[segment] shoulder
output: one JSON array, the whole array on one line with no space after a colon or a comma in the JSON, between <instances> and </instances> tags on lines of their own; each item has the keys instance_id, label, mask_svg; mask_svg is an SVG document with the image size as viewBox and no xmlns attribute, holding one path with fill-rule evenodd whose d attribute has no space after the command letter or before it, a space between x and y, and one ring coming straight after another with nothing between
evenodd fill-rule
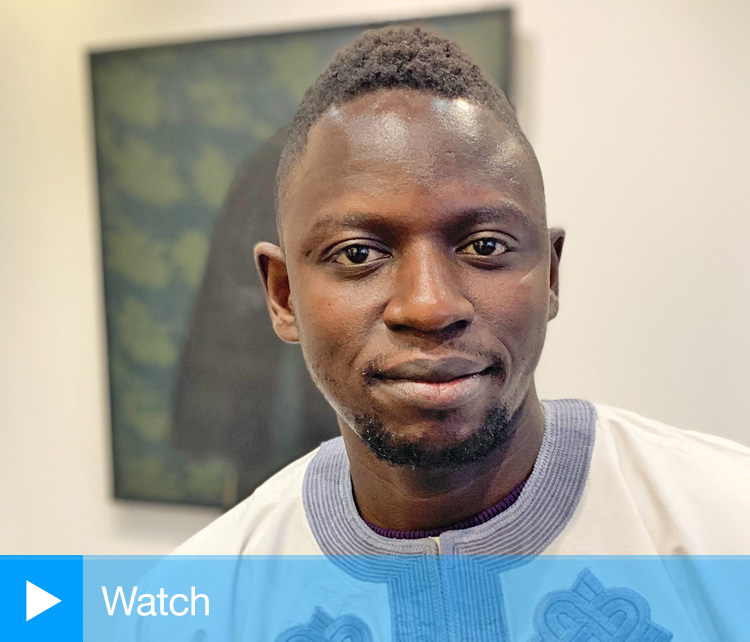
<instances>
[{"instance_id":1,"label":"shoulder","mask_svg":"<svg viewBox=\"0 0 750 642\"><path fill-rule=\"evenodd\" d=\"M305 517L302 496L305 473L310 462L317 453L317 449L285 467L262 484L246 499L203 529L174 551L174 555L231 555L254 554L268 555L281 554L316 554L316 546Z\"/></svg>"},{"instance_id":2,"label":"shoulder","mask_svg":"<svg viewBox=\"0 0 750 642\"><path fill-rule=\"evenodd\" d=\"M750 479L750 448L725 438L684 429L677 428L632 412L602 404L594 404L597 414L597 435L612 440L618 452L623 456L637 456L643 465L690 465L694 473L696 468L706 472L715 471L722 479L736 475Z\"/></svg>"},{"instance_id":3,"label":"shoulder","mask_svg":"<svg viewBox=\"0 0 750 642\"><path fill-rule=\"evenodd\" d=\"M588 496L602 495L599 510L631 511L633 518L642 523L657 552L675 554L747 554L748 547L745 534L750 528L750 495L745 491L750 483L750 448L720 437L676 428L631 412L596 403L597 425Z\"/></svg>"}]
</instances>

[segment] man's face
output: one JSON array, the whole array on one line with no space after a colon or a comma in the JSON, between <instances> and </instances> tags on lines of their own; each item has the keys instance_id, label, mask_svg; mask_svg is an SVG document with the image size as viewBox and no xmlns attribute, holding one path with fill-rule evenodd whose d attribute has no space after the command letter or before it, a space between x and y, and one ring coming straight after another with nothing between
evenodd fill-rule
<instances>
[{"instance_id":1,"label":"man's face","mask_svg":"<svg viewBox=\"0 0 750 642\"><path fill-rule=\"evenodd\" d=\"M368 94L341 107L329 109L311 128L306 149L289 177L280 204L284 254L258 250L277 333L287 341L299 340L312 376L341 419L343 431L351 429L382 447L384 441L421 454L455 452L519 411L533 388L533 374L542 349L547 321L556 313L557 261L562 244L562 233L553 233L553 253L545 220L543 187L536 162L491 111L459 99L445 99L413 90L387 90Z\"/></svg>"}]
</instances>

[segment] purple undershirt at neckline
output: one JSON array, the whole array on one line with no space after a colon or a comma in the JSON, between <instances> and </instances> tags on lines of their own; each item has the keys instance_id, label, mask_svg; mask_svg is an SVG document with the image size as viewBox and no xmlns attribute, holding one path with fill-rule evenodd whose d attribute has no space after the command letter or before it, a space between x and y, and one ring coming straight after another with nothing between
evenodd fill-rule
<instances>
[{"instance_id":1,"label":"purple undershirt at neckline","mask_svg":"<svg viewBox=\"0 0 750 642\"><path fill-rule=\"evenodd\" d=\"M429 537L437 537L447 531L465 529L485 523L513 505L520 495L528 479L528 476L510 492L494 505L477 514L450 525L433 529L419 530L405 530L387 529L376 525L364 519L368 527L377 534L385 537L397 539L419 539Z\"/></svg>"}]
</instances>

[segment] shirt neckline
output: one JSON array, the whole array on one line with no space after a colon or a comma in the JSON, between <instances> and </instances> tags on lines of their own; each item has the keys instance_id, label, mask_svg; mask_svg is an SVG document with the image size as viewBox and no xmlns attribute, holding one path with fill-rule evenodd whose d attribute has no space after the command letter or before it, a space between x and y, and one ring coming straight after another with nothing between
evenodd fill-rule
<instances>
[{"instance_id":1,"label":"shirt neckline","mask_svg":"<svg viewBox=\"0 0 750 642\"><path fill-rule=\"evenodd\" d=\"M447 526L432 529L414 530L408 530L386 529L368 521L364 520L370 529L382 536L399 539L418 539L426 537L436 538L450 530L461 530L487 522L501 512L508 509L519 497L529 477L522 480L522 481L498 502L481 512Z\"/></svg>"},{"instance_id":2,"label":"shirt neckline","mask_svg":"<svg viewBox=\"0 0 750 642\"><path fill-rule=\"evenodd\" d=\"M399 539L382 536L372 530L358 513L351 489L349 461L341 437L323 443L307 468L303 484L302 498L306 516L318 544L325 555L428 555L435 554L506 555L520 556L540 554L566 526L577 506L587 479L594 442L596 411L593 405L587 401L572 399L542 402L545 414L545 433L534 468L517 500L508 508L482 524L463 529L446 531L437 538Z\"/></svg>"}]
</instances>

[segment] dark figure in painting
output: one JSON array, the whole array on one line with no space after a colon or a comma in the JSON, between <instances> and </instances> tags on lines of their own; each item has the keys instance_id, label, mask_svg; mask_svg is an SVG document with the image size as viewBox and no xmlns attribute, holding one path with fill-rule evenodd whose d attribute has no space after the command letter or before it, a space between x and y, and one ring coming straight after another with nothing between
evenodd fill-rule
<instances>
[{"instance_id":1,"label":"dark figure in painting","mask_svg":"<svg viewBox=\"0 0 750 642\"><path fill-rule=\"evenodd\" d=\"M220 455L233 462L237 478L228 482L223 501L227 508L238 502L275 471L338 433L335 415L311 380L298 347L279 342L268 318L265 294L254 264L253 247L259 240L278 242L274 209L275 176L281 150L289 130L285 126L239 166L214 229L203 282L197 295L188 336L184 346L177 378L172 441L181 450L195 456Z\"/></svg>"}]
</instances>

